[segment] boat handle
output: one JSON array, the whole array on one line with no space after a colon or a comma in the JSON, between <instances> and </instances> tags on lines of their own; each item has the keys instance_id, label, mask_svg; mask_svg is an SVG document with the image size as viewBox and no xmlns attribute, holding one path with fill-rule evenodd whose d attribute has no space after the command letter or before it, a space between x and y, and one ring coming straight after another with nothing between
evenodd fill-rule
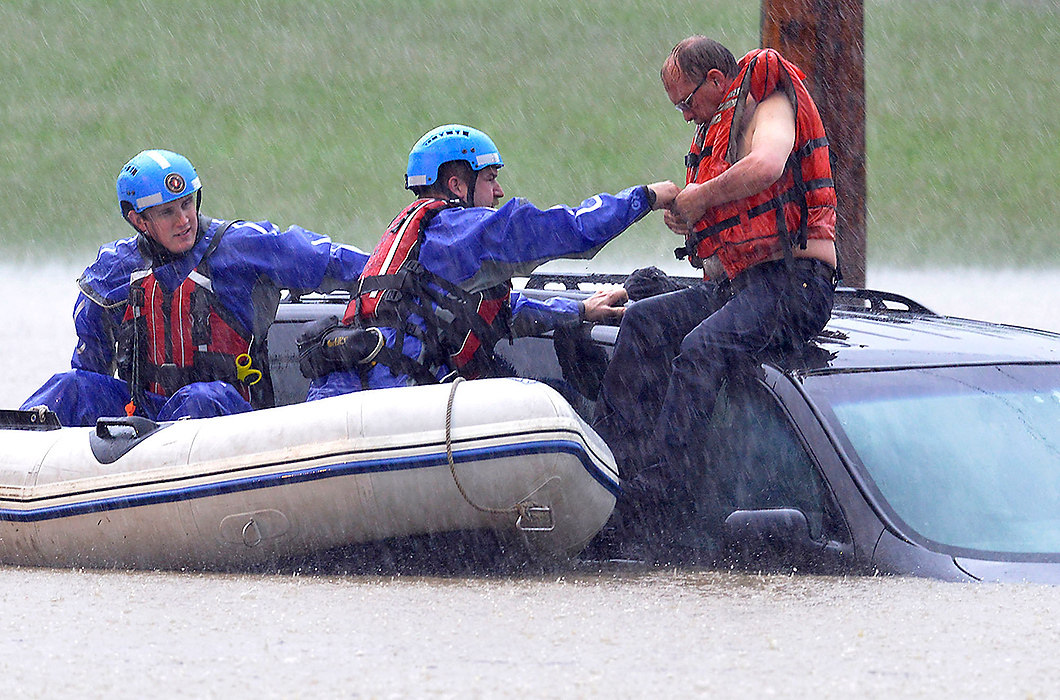
<instances>
[{"instance_id":1,"label":"boat handle","mask_svg":"<svg viewBox=\"0 0 1060 700\"><path fill-rule=\"evenodd\" d=\"M547 506L541 506L531 505L520 509L520 514L516 522L516 526L523 531L532 532L549 532L555 529L555 523L551 508Z\"/></svg>"},{"instance_id":2,"label":"boat handle","mask_svg":"<svg viewBox=\"0 0 1060 700\"><path fill-rule=\"evenodd\" d=\"M261 531L255 520L252 518L243 526L241 533L244 544L248 547L254 547L261 543L263 539Z\"/></svg>"},{"instance_id":3,"label":"boat handle","mask_svg":"<svg viewBox=\"0 0 1060 700\"><path fill-rule=\"evenodd\" d=\"M138 439L154 431L159 427L157 423L141 416L128 416L115 418L98 418L96 425L96 436L105 439L117 439L122 428L132 430L133 439Z\"/></svg>"}]
</instances>

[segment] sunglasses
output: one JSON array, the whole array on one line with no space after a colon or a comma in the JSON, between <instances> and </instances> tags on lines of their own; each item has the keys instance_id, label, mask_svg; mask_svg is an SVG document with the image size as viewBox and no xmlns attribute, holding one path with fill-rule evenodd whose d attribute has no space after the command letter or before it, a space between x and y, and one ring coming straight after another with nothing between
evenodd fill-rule
<instances>
[{"instance_id":1,"label":"sunglasses","mask_svg":"<svg viewBox=\"0 0 1060 700\"><path fill-rule=\"evenodd\" d=\"M689 95L683 100L675 104L675 109L683 113L691 111L692 109L691 101L696 93L705 83L708 76L705 74L701 80Z\"/></svg>"}]
</instances>

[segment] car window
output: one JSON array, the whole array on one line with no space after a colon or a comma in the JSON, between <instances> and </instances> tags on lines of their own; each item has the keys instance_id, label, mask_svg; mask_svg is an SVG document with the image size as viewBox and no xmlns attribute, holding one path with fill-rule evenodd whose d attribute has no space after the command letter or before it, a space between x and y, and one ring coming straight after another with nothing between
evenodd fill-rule
<instances>
[{"instance_id":1,"label":"car window","mask_svg":"<svg viewBox=\"0 0 1060 700\"><path fill-rule=\"evenodd\" d=\"M821 475L777 401L760 382L747 384L729 383L722 390L711 418L707 475L699 497L716 510L714 516L722 521L733 511L790 508L800 510L806 515L813 538L834 537L838 529L835 517L837 511Z\"/></svg>"},{"instance_id":2,"label":"car window","mask_svg":"<svg viewBox=\"0 0 1060 700\"><path fill-rule=\"evenodd\" d=\"M1028 554L1060 552L1060 371L1056 365L995 365L881 371L813 378L806 386L835 430L855 468L868 477L861 481L874 485L883 506L916 535L960 553L971 550Z\"/></svg>"}]
</instances>

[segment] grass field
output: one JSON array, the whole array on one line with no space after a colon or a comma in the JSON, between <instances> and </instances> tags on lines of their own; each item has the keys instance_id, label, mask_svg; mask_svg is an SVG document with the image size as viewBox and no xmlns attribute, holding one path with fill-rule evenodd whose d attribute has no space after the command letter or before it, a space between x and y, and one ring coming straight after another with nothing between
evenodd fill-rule
<instances>
[{"instance_id":1,"label":"grass field","mask_svg":"<svg viewBox=\"0 0 1060 700\"><path fill-rule=\"evenodd\" d=\"M6 1L0 5L0 212L0 244L9 260L88 259L100 243L131 232L118 216L113 181L122 163L144 147L166 147L191 157L204 181L204 210L215 215L296 223L368 249L407 198L402 179L407 151L423 131L454 120L479 126L495 137L506 161L501 181L507 191L545 206L656 179L684 180L680 163L692 134L659 88L658 69L673 43L695 31L716 37L739 55L758 44L758 1L553 0L507 4L432 0L397 3L381 0L190 0L176 4L148 0ZM1060 82L1053 75L1060 64L1060 3L1029 0L865 0L870 265L948 264L1060 266L1059 201ZM674 239L656 218L638 225L609 248L597 265L670 264Z\"/></svg>"}]
</instances>

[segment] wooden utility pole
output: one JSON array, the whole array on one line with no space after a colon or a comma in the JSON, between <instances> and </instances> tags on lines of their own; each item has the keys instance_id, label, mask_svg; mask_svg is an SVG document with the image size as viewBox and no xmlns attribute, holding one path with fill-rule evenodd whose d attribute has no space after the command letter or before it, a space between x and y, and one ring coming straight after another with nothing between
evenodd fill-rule
<instances>
[{"instance_id":1,"label":"wooden utility pole","mask_svg":"<svg viewBox=\"0 0 1060 700\"><path fill-rule=\"evenodd\" d=\"M837 243L845 286L864 286L866 277L866 201L863 0L761 0L761 39L763 47L774 48L806 72L808 87L818 107L830 142L834 177L838 200Z\"/></svg>"}]
</instances>

